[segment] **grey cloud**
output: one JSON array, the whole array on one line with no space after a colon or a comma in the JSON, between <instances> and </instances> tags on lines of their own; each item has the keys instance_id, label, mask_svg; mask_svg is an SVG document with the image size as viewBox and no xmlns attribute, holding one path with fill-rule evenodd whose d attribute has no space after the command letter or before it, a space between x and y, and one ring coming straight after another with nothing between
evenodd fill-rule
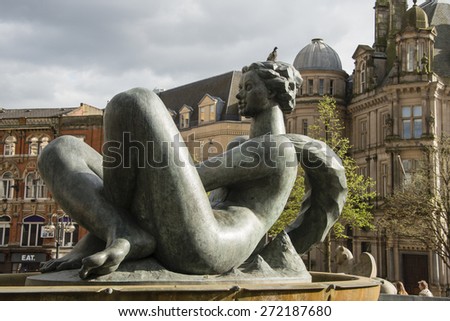
<instances>
[{"instance_id":1,"label":"grey cloud","mask_svg":"<svg viewBox=\"0 0 450 321\"><path fill-rule=\"evenodd\" d=\"M274 46L279 46L279 59L291 62L297 53L315 37L323 37L333 48L335 43L351 52L359 44L350 39L356 35L350 31L352 16L359 11L372 27L373 0L322 0L313 2L297 0L261 0L255 1L229 0L225 1L199 0L167 0L163 1L127 0L62 1L58 0L3 0L0 15L0 63L4 76L0 83L7 90L0 93L0 106L6 107L37 103L49 106L77 104L81 101L93 104L103 104L108 97L108 90L126 89L135 85L152 87L157 86L168 88L240 68L253 61L264 59ZM373 41L371 29L366 35L367 42Z\"/></svg>"}]
</instances>

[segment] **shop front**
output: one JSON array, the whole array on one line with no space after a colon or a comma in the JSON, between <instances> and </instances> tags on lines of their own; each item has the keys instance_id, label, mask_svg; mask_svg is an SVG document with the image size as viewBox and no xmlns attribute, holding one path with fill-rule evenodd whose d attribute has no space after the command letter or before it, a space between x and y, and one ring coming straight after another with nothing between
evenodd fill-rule
<instances>
[{"instance_id":1,"label":"shop front","mask_svg":"<svg viewBox=\"0 0 450 321\"><path fill-rule=\"evenodd\" d=\"M32 272L39 271L40 264L48 259L48 254L43 252L30 252L32 251L24 252L16 252L13 251L9 252L0 252L0 273L19 273Z\"/></svg>"}]
</instances>

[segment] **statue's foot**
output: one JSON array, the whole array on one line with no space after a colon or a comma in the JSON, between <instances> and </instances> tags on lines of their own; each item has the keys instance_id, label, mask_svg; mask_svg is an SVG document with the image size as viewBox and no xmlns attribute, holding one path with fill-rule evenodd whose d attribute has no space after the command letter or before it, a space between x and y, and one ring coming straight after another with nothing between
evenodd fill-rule
<instances>
[{"instance_id":1,"label":"statue's foot","mask_svg":"<svg viewBox=\"0 0 450 321\"><path fill-rule=\"evenodd\" d=\"M81 267L82 265L82 261L83 255L74 255L68 254L62 258L54 259L44 263L40 268L40 272L44 273L69 269L76 269Z\"/></svg>"},{"instance_id":2,"label":"statue's foot","mask_svg":"<svg viewBox=\"0 0 450 321\"><path fill-rule=\"evenodd\" d=\"M77 243L77 244L69 253L62 257L57 259L50 260L46 262L40 267L40 271L43 273L72 269L78 269L82 267L82 260L86 257L92 255L105 248L105 242L97 238L93 235L89 233Z\"/></svg>"},{"instance_id":3,"label":"statue's foot","mask_svg":"<svg viewBox=\"0 0 450 321\"><path fill-rule=\"evenodd\" d=\"M123 238L118 238L109 246L104 250L94 254L87 257L82 260L82 265L81 269L79 273L80 278L85 279L93 275L104 275L113 272L118 268L120 264L125 258L129 252L131 246L129 241Z\"/></svg>"}]
</instances>

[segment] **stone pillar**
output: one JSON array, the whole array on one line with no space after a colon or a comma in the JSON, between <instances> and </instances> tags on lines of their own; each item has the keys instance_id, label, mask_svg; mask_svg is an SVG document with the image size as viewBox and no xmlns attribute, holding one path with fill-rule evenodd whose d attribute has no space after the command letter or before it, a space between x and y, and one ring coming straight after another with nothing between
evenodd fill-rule
<instances>
[{"instance_id":1,"label":"stone pillar","mask_svg":"<svg viewBox=\"0 0 450 321\"><path fill-rule=\"evenodd\" d=\"M393 249L393 262L394 276L394 280L399 280L400 278L400 262L399 243L397 238L394 242Z\"/></svg>"},{"instance_id":2,"label":"stone pillar","mask_svg":"<svg viewBox=\"0 0 450 321\"><path fill-rule=\"evenodd\" d=\"M401 117L401 108L399 105L398 97L396 93L395 92L392 96L392 108L391 113L393 120L393 128L392 135L395 136L400 136L399 129L399 124Z\"/></svg>"}]
</instances>

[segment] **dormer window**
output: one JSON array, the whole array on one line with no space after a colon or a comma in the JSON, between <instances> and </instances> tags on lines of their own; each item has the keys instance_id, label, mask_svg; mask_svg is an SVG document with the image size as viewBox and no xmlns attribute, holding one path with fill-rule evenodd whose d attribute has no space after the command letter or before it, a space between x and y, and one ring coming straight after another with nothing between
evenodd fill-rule
<instances>
[{"instance_id":1,"label":"dormer window","mask_svg":"<svg viewBox=\"0 0 450 321\"><path fill-rule=\"evenodd\" d=\"M199 116L200 114L199 124L214 122L216 119L216 109L215 105L209 105L211 106L207 106L201 107L199 109Z\"/></svg>"},{"instance_id":2,"label":"dormer window","mask_svg":"<svg viewBox=\"0 0 450 321\"><path fill-rule=\"evenodd\" d=\"M218 97L214 97L208 94L206 94L200 101L198 104L199 116L199 125L210 123L219 120L218 115L220 115L222 109L224 104L223 100Z\"/></svg>"},{"instance_id":3,"label":"dormer window","mask_svg":"<svg viewBox=\"0 0 450 321\"><path fill-rule=\"evenodd\" d=\"M185 105L180 109L179 114L180 116L179 121L179 125L180 129L185 129L190 127L190 116L192 112L192 108L186 105Z\"/></svg>"},{"instance_id":4,"label":"dormer window","mask_svg":"<svg viewBox=\"0 0 450 321\"><path fill-rule=\"evenodd\" d=\"M180 128L187 128L189 127L189 123L190 117L189 113L183 113L185 114L180 114Z\"/></svg>"},{"instance_id":5,"label":"dormer window","mask_svg":"<svg viewBox=\"0 0 450 321\"><path fill-rule=\"evenodd\" d=\"M360 76L360 93L364 93L366 90L366 84L367 86L366 77L367 79L366 70L366 64L364 61L361 65Z\"/></svg>"}]
</instances>

